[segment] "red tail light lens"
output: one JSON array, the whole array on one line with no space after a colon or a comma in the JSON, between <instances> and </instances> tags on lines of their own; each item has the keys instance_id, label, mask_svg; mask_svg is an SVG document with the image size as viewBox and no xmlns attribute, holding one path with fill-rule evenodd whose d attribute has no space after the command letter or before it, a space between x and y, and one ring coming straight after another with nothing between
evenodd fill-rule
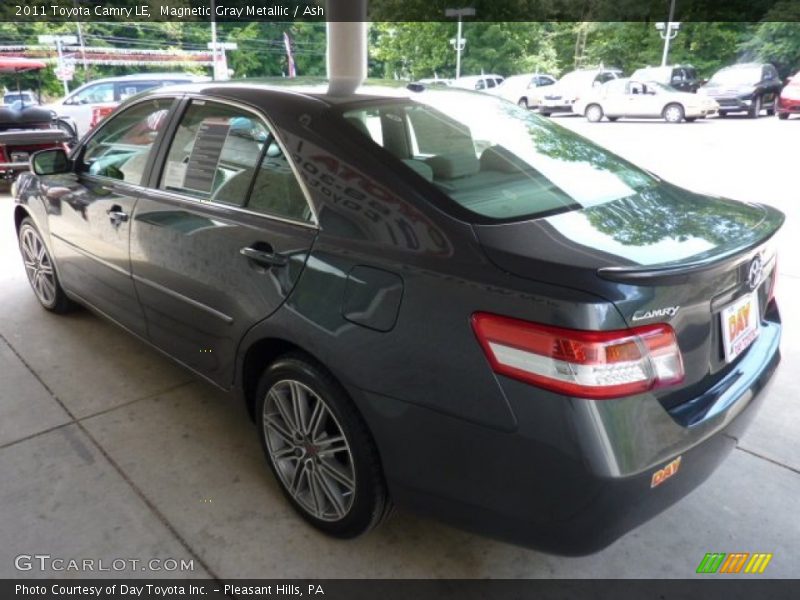
<instances>
[{"instance_id":1,"label":"red tail light lens","mask_svg":"<svg viewBox=\"0 0 800 600\"><path fill-rule=\"evenodd\" d=\"M665 323L614 331L585 331L553 327L486 313L475 313L472 318L473 329L493 369L497 373L566 395L595 399L618 398L681 382L684 376L682 358L673 329Z\"/></svg>"}]
</instances>

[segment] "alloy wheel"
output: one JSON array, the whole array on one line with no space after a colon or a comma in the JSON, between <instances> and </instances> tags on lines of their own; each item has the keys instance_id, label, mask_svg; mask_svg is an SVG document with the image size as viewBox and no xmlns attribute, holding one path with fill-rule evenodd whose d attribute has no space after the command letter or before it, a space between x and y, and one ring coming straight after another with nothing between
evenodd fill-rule
<instances>
[{"instance_id":1,"label":"alloy wheel","mask_svg":"<svg viewBox=\"0 0 800 600\"><path fill-rule=\"evenodd\" d=\"M603 112L600 106L596 105L590 105L586 110L586 117L588 121L593 122L599 122L603 116Z\"/></svg>"},{"instance_id":2,"label":"alloy wheel","mask_svg":"<svg viewBox=\"0 0 800 600\"><path fill-rule=\"evenodd\" d=\"M298 504L312 516L323 521L338 521L344 518L352 507L356 491L356 479L354 461L349 442L340 425L323 399L307 386L297 380L282 380L275 383L268 391L263 407L263 424L268 454L285 488Z\"/></svg>"},{"instance_id":3,"label":"alloy wheel","mask_svg":"<svg viewBox=\"0 0 800 600\"><path fill-rule=\"evenodd\" d=\"M21 236L20 245L27 277L39 301L46 307L51 307L55 305L57 300L57 283L51 260L43 241L37 231L29 226L24 226Z\"/></svg>"},{"instance_id":4,"label":"alloy wheel","mask_svg":"<svg viewBox=\"0 0 800 600\"><path fill-rule=\"evenodd\" d=\"M669 106L665 109L664 116L665 120L671 123L676 123L680 122L683 118L683 111L681 107L673 104Z\"/></svg>"}]
</instances>

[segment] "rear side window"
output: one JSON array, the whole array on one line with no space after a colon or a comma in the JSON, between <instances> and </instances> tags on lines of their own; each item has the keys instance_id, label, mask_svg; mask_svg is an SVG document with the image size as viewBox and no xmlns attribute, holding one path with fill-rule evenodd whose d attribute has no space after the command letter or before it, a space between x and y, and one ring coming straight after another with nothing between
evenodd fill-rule
<instances>
[{"instance_id":1,"label":"rear side window","mask_svg":"<svg viewBox=\"0 0 800 600\"><path fill-rule=\"evenodd\" d=\"M165 123L168 111L173 101L172 99L158 99L140 103L118 114L106 121L88 143L78 164L78 171L93 175L110 178L137 185L142 183L143 174L154 143Z\"/></svg>"},{"instance_id":2,"label":"rear side window","mask_svg":"<svg viewBox=\"0 0 800 600\"><path fill-rule=\"evenodd\" d=\"M636 195L657 183L653 178L599 147L547 121L492 96L446 90L421 92L411 101L379 102L378 106L358 107L343 111L343 117L354 129L369 137L417 175L437 188L463 209L490 221L501 221L529 218L603 204ZM371 133L370 120L382 129L378 136Z\"/></svg>"},{"instance_id":3,"label":"rear side window","mask_svg":"<svg viewBox=\"0 0 800 600\"><path fill-rule=\"evenodd\" d=\"M204 101L193 101L182 117L171 144L161 177L160 189L186 194L201 200L247 208L261 213L301 220L310 219L307 201L290 165L275 137L263 120L253 113L235 107Z\"/></svg>"},{"instance_id":4,"label":"rear side window","mask_svg":"<svg viewBox=\"0 0 800 600\"><path fill-rule=\"evenodd\" d=\"M160 188L189 195L201 199L239 206L244 205L264 144L269 134L265 124L252 113L228 106L194 100L183 115L171 144L161 177Z\"/></svg>"}]
</instances>

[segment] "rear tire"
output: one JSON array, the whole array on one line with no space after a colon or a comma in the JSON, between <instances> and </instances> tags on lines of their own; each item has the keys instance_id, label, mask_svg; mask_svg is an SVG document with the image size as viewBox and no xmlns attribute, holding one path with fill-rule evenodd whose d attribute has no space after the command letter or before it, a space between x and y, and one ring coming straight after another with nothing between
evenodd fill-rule
<instances>
[{"instance_id":1,"label":"rear tire","mask_svg":"<svg viewBox=\"0 0 800 600\"><path fill-rule=\"evenodd\" d=\"M594 123L598 122L602 119L604 114L601 106L597 104L590 104L585 111L585 116L588 121Z\"/></svg>"},{"instance_id":2,"label":"rear tire","mask_svg":"<svg viewBox=\"0 0 800 600\"><path fill-rule=\"evenodd\" d=\"M684 118L684 110L681 104L673 103L666 106L663 111L663 117L667 122L672 123L680 123Z\"/></svg>"},{"instance_id":3,"label":"rear tire","mask_svg":"<svg viewBox=\"0 0 800 600\"><path fill-rule=\"evenodd\" d=\"M365 533L383 521L391 511L392 505L384 480L376 447L361 417L344 389L323 367L302 353L291 353L282 357L265 369L257 385L256 414L260 439L270 467L287 499L302 517L316 528L334 537L351 538Z\"/></svg>"},{"instance_id":4,"label":"rear tire","mask_svg":"<svg viewBox=\"0 0 800 600\"><path fill-rule=\"evenodd\" d=\"M21 222L18 234L18 238L20 250L29 282L40 304L47 310L57 314L64 314L74 309L76 305L68 298L61 285L52 259L41 235L33 222L29 217L25 217Z\"/></svg>"},{"instance_id":5,"label":"rear tire","mask_svg":"<svg viewBox=\"0 0 800 600\"><path fill-rule=\"evenodd\" d=\"M789 118L789 114L787 113L779 112L777 116L778 116L779 119L784 120L788 119Z\"/></svg>"},{"instance_id":6,"label":"rear tire","mask_svg":"<svg viewBox=\"0 0 800 600\"><path fill-rule=\"evenodd\" d=\"M726 118L728 115L729 114L725 111L719 111L718 115L722 118Z\"/></svg>"}]
</instances>

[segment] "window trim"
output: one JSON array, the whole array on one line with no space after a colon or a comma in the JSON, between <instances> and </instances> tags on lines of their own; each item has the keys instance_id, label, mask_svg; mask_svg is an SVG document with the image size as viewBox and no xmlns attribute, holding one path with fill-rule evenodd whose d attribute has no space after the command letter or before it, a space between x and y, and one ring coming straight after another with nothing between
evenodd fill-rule
<instances>
[{"instance_id":1,"label":"window trim","mask_svg":"<svg viewBox=\"0 0 800 600\"><path fill-rule=\"evenodd\" d=\"M274 122L259 109L251 105L228 99L194 93L187 93L182 95L174 117L174 127L170 134L170 143L174 138L175 131L180 124L181 120L194 100L225 105L251 113L261 120L266 126L269 133L280 147L301 190L311 213L312 221L304 221L266 213L211 200L205 200L186 194L169 190L163 190L158 187L165 167L170 146L165 144L163 153L158 155L151 171L150 185L145 186L149 192L183 200L200 205L211 205L266 218L285 223L302 225L316 229L320 229L318 212L306 184L279 134ZM148 98L160 97L160 93Z\"/></svg>"}]
</instances>

